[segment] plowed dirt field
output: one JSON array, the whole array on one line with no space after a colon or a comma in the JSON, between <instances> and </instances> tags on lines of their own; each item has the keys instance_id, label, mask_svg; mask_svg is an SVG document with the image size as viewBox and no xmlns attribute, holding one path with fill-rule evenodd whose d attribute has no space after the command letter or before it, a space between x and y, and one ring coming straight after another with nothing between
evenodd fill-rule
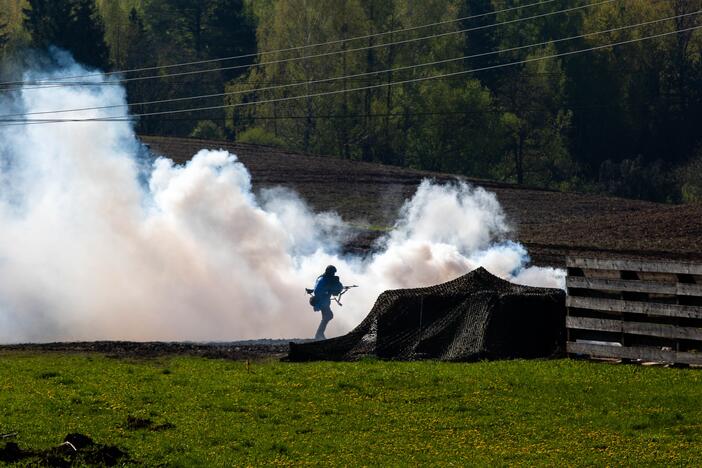
<instances>
[{"instance_id":1,"label":"plowed dirt field","mask_svg":"<svg viewBox=\"0 0 702 468\"><path fill-rule=\"evenodd\" d=\"M495 192L514 227L514 238L526 245L535 264L563 267L566 254L601 256L666 258L680 260L702 261L702 205L671 205L586 194L566 193L518 186L511 184L353 161L288 151L277 148L220 141L143 136L142 140L155 152L183 164L201 149L225 149L237 155L251 172L255 189L274 186L282 186L294 189L316 210L330 210L338 212L343 218L359 228L357 237L348 245L349 250L365 251L371 248L373 240L392 225L403 202L412 195L421 181L426 178L438 181L464 180Z\"/></svg>"}]
</instances>

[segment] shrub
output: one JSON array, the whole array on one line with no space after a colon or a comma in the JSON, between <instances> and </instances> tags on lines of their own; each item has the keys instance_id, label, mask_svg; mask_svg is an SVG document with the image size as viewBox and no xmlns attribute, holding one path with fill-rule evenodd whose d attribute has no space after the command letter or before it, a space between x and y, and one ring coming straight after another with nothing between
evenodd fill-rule
<instances>
[{"instance_id":1,"label":"shrub","mask_svg":"<svg viewBox=\"0 0 702 468\"><path fill-rule=\"evenodd\" d=\"M253 127L238 134L237 141L241 143L258 144L263 145L276 146L280 147L285 146L285 142L280 138L260 127Z\"/></svg>"},{"instance_id":2,"label":"shrub","mask_svg":"<svg viewBox=\"0 0 702 468\"><path fill-rule=\"evenodd\" d=\"M225 139L225 135L221 127L212 120L202 120L204 121L199 121L195 127L190 134L190 137L195 138L214 140L220 140Z\"/></svg>"},{"instance_id":3,"label":"shrub","mask_svg":"<svg viewBox=\"0 0 702 468\"><path fill-rule=\"evenodd\" d=\"M686 164L678 170L678 177L680 185L681 194L683 202L702 202L702 151L700 151L697 156L693 158Z\"/></svg>"},{"instance_id":4,"label":"shrub","mask_svg":"<svg viewBox=\"0 0 702 468\"><path fill-rule=\"evenodd\" d=\"M599 181L605 191L610 194L621 197L663 202L674 202L679 201L679 197L675 178L672 172L666 169L662 161L645 162L641 155L633 159L625 159L619 162L615 162L610 160L604 161L600 167L599 176Z\"/></svg>"}]
</instances>

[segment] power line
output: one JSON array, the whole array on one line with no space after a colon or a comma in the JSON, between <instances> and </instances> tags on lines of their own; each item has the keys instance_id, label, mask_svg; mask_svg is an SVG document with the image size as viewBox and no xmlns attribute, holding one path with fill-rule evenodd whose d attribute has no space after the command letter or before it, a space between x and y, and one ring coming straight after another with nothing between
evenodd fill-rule
<instances>
[{"instance_id":1,"label":"power line","mask_svg":"<svg viewBox=\"0 0 702 468\"><path fill-rule=\"evenodd\" d=\"M554 110L533 108L522 108L518 110L510 109L498 106L490 109L459 111L439 111L405 112L364 113L346 114L323 114L301 115L246 116L244 120L285 120L326 119L371 118L380 117L413 117L447 115L472 115L526 112L527 113L550 113ZM566 111L604 110L617 109L617 112L630 113L641 113L637 110L621 109L614 105L604 105L572 106L565 104L561 110ZM149 122L170 122L212 120L222 120L222 115L209 116L161 119L157 118L149 119ZM118 117L107 120L111 122L126 122L131 121L132 117ZM36 123L58 123L67 121L60 119L42 119ZM25 121L18 119L0 119L0 123L5 122L21 123Z\"/></svg>"},{"instance_id":2,"label":"power line","mask_svg":"<svg viewBox=\"0 0 702 468\"><path fill-rule=\"evenodd\" d=\"M692 27L658 34L641 38L617 42L588 48L579 50L539 57L474 69L433 76L405 80L379 84L370 86L331 91L298 96L243 103L178 110L135 114L131 117L136 117L156 115L163 115L197 111L218 109L234 107L242 107L260 104L288 101L298 99L324 96L365 90L398 85L425 81L435 79L461 75L494 69L523 64L582 53L646 40L698 29L702 26Z\"/></svg>"},{"instance_id":3,"label":"power line","mask_svg":"<svg viewBox=\"0 0 702 468\"><path fill-rule=\"evenodd\" d=\"M0 115L0 117L9 117L29 115L39 115L118 108L175 102L190 100L220 97L272 90L282 89L295 86L307 86L327 82L351 79L364 76L389 73L413 68L417 68L458 61L519 50L567 41L639 27L702 13L702 9L698 11L621 27L589 33L548 41L489 52L425 63L382 70L316 80L302 81L291 84L221 93L141 102L117 105L68 109L60 110L10 114Z\"/></svg>"},{"instance_id":4,"label":"power line","mask_svg":"<svg viewBox=\"0 0 702 468\"><path fill-rule=\"evenodd\" d=\"M261 56L294 51L349 42L422 29L453 23L495 15L521 9L525 9L537 6L542 6L558 0L542 0L532 3L503 9L485 13L411 27L343 39L339 39L331 41L287 48L233 56L188 62L165 65L113 71L109 72L78 75L59 78L59 80L66 80L92 77L109 76L117 74L122 74L165 69L204 64ZM24 81L2 82L0 86L11 85L23 85Z\"/></svg>"},{"instance_id":5,"label":"power line","mask_svg":"<svg viewBox=\"0 0 702 468\"><path fill-rule=\"evenodd\" d=\"M1 118L35 115L40 115L66 113L96 110L112 109L159 104L237 95L273 90L285 89L290 87L303 86L350 79L366 76L384 74L459 61L510 52L588 37L621 31L700 14L702 10L697 11L620 27L547 41L461 57L399 67L389 69L321 79L304 81L297 83L273 86L253 89L203 95L147 101L125 104L91 107L9 114L0 115Z\"/></svg>"},{"instance_id":6,"label":"power line","mask_svg":"<svg viewBox=\"0 0 702 468\"><path fill-rule=\"evenodd\" d=\"M238 80L226 84L229 86L260 85L274 85L308 83L309 80L299 79L271 79L269 80ZM72 82L68 83L48 82L65 87L79 87L102 86L112 86L119 87L124 86L118 82ZM631 74L641 73L641 70L630 68L610 68L609 71L623 73L633 73ZM556 72L535 72L531 73L520 73L521 76L535 76L560 74ZM368 83L375 80L369 79L361 79L347 78L346 81ZM198 80L198 83L215 84L220 84L222 81L211 80ZM174 83L170 84L188 85L193 83L190 81L182 81ZM594 74L592 71L584 71L580 73L584 75ZM247 91L255 91L259 88L255 88ZM41 87L31 88L32 89L38 89Z\"/></svg>"},{"instance_id":7,"label":"power line","mask_svg":"<svg viewBox=\"0 0 702 468\"><path fill-rule=\"evenodd\" d=\"M621 0L602 0L598 2L536 15L524 18L519 18L507 21L426 36L367 46L310 55L299 57L294 57L251 64L246 64L202 70L195 70L175 73L126 78L115 80L113 82L122 83L167 78L179 76L187 76L238 69L255 67L306 60L375 49L417 42L486 29L552 16L602 5ZM58 87L63 85L51 85L45 86L40 84L33 87L29 85L20 88L6 89L2 91L13 91L19 89L25 90L32 89Z\"/></svg>"},{"instance_id":8,"label":"power line","mask_svg":"<svg viewBox=\"0 0 702 468\"><path fill-rule=\"evenodd\" d=\"M543 56L474 69L465 70L443 74L391 82L369 86L323 92L305 95L242 103L163 111L134 114L130 116L118 116L95 118L73 119L59 119L45 120L39 119L13 123L8 123L3 126L37 124L44 123L77 122L106 122L132 119L138 117L143 117L159 115L167 115L230 108L245 107L256 105L333 95L412 83L463 75L482 71L502 68L562 57L570 56L584 53L648 40L700 29L702 25L696 26L638 38L561 53Z\"/></svg>"}]
</instances>

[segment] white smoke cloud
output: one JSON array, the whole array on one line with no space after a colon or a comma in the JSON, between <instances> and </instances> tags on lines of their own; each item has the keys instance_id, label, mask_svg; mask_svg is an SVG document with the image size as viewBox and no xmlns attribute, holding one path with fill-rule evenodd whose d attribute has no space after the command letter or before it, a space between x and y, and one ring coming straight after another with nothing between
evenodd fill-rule
<instances>
[{"instance_id":1,"label":"white smoke cloud","mask_svg":"<svg viewBox=\"0 0 702 468\"><path fill-rule=\"evenodd\" d=\"M340 255L341 245L349 233L343 220L334 213L314 213L297 195L285 189L269 189L255 196L248 171L232 153L204 148L182 167L160 157L144 171L140 145L128 121L44 124L0 127L0 342L121 339L130 340L220 340L312 336L320 317L310 309L303 287L310 287L327 264L336 264L343 283L360 285L346 296L343 308L336 307L327 335L342 334L360 322L370 309L378 294L387 289L424 286L450 280L482 265L495 274L523 284L556 287L564 286L564 271L529 266L525 247L508 240L510 229L494 194L465 184L439 186L426 180L402 209L394 228L381 242L378 252L365 257ZM0 103L5 113L125 104L125 92L119 85L24 90ZM62 55L63 66L56 71L28 74L26 78L54 79L86 72ZM61 114L60 118L97 118L116 115L114 109ZM109 79L95 76L97 83Z\"/></svg>"}]
</instances>

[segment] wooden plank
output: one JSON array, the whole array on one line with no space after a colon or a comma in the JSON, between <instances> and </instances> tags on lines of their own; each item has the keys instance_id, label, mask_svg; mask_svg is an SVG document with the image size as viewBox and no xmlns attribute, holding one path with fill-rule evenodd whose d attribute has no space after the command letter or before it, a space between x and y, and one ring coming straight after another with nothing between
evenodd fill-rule
<instances>
[{"instance_id":1,"label":"wooden plank","mask_svg":"<svg viewBox=\"0 0 702 468\"><path fill-rule=\"evenodd\" d=\"M570 257L566 257L566 266L573 268L614 270L625 271L638 271L681 274L702 275L702 264L696 263L681 262L647 261L623 260L602 259Z\"/></svg>"},{"instance_id":2,"label":"wooden plank","mask_svg":"<svg viewBox=\"0 0 702 468\"><path fill-rule=\"evenodd\" d=\"M632 334L639 335L661 337L661 338L693 340L702 341L702 328L688 327L684 327L673 325L635 322L627 322L619 320L615 320L568 316L566 319L566 327L568 328Z\"/></svg>"},{"instance_id":3,"label":"wooden plank","mask_svg":"<svg viewBox=\"0 0 702 468\"><path fill-rule=\"evenodd\" d=\"M621 274L619 270L608 270L586 269L582 269L584 276L589 278L606 279L621 279Z\"/></svg>"},{"instance_id":4,"label":"wooden plank","mask_svg":"<svg viewBox=\"0 0 702 468\"><path fill-rule=\"evenodd\" d=\"M678 295L695 296L702 296L702 294L699 294L698 291L702 290L702 285L682 283L678 283L677 287L679 292L678 291Z\"/></svg>"},{"instance_id":5,"label":"wooden plank","mask_svg":"<svg viewBox=\"0 0 702 468\"><path fill-rule=\"evenodd\" d=\"M634 280L608 279L601 279L582 277L567 277L565 285L569 288L574 288L591 289L605 291L640 292L645 293L694 296L702 297L702 285L680 283L668 284Z\"/></svg>"},{"instance_id":6,"label":"wooden plank","mask_svg":"<svg viewBox=\"0 0 702 468\"><path fill-rule=\"evenodd\" d=\"M566 316L566 327L572 329L577 329L596 330L610 332L622 332L622 321L618 320L601 319L581 317Z\"/></svg>"},{"instance_id":7,"label":"wooden plank","mask_svg":"<svg viewBox=\"0 0 702 468\"><path fill-rule=\"evenodd\" d=\"M583 354L596 357L601 357L627 359L640 359L644 361L677 363L690 364L698 364L702 365L702 353L680 352L670 350L663 350L651 347L622 347L596 344L573 342L567 342L567 352L573 354Z\"/></svg>"},{"instance_id":8,"label":"wooden plank","mask_svg":"<svg viewBox=\"0 0 702 468\"><path fill-rule=\"evenodd\" d=\"M702 306L689 306L670 304L666 304L647 302L629 301L610 299L594 298L571 296L567 296L566 301L566 307L612 312L630 313L671 317L702 319Z\"/></svg>"},{"instance_id":9,"label":"wooden plank","mask_svg":"<svg viewBox=\"0 0 702 468\"><path fill-rule=\"evenodd\" d=\"M643 272L636 272L638 280L645 281L654 282L658 283L671 284L679 282L680 275L672 273Z\"/></svg>"},{"instance_id":10,"label":"wooden plank","mask_svg":"<svg viewBox=\"0 0 702 468\"><path fill-rule=\"evenodd\" d=\"M702 341L702 328L677 326L677 325L634 322L624 322L623 329L624 333L648 336L652 336L671 339L678 339L696 341Z\"/></svg>"}]
</instances>

